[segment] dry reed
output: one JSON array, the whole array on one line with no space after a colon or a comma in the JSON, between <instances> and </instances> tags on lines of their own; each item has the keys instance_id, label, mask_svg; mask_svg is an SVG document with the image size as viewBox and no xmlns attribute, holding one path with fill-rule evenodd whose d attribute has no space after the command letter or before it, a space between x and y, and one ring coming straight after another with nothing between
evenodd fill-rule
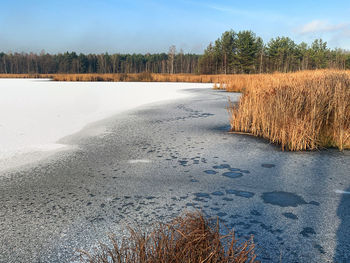
<instances>
[{"instance_id":1,"label":"dry reed","mask_svg":"<svg viewBox=\"0 0 350 263\"><path fill-rule=\"evenodd\" d=\"M218 220L215 225L211 226L210 222L199 212L187 214L174 219L170 224L160 224L149 234L139 232L133 229L129 229L130 236L121 240L111 237L112 247L103 244L92 254L85 251L80 251L80 257L82 262L91 263L161 263L181 263L185 262L198 263L249 263L258 262L254 251L255 247L252 238L245 242L240 243L236 240L233 231L226 235L221 235Z\"/></svg>"},{"instance_id":2,"label":"dry reed","mask_svg":"<svg viewBox=\"0 0 350 263\"><path fill-rule=\"evenodd\" d=\"M268 139L273 143L281 144L282 150L296 151L301 150L312 150L327 147L336 147L342 150L350 147L350 73L346 71L319 70L285 74L253 75L244 77L240 76L232 80L228 87L233 85L244 92L237 104L231 103L229 110L232 131L248 133Z\"/></svg>"},{"instance_id":3,"label":"dry reed","mask_svg":"<svg viewBox=\"0 0 350 263\"><path fill-rule=\"evenodd\" d=\"M0 78L49 78L55 81L97 81L120 82L180 82L203 83L213 83L220 82L220 79L224 78L224 75L205 75L183 74L160 74L144 72L142 73L129 73L107 74L100 74L96 73L92 74L0 74Z\"/></svg>"}]
</instances>

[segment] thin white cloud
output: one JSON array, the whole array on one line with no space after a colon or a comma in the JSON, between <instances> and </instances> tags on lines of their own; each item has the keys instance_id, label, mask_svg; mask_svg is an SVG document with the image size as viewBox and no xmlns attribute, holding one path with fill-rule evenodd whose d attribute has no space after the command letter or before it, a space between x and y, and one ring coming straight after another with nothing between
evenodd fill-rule
<instances>
[{"instance_id":1,"label":"thin white cloud","mask_svg":"<svg viewBox=\"0 0 350 263\"><path fill-rule=\"evenodd\" d=\"M259 18L263 18L266 20L272 20L274 21L279 20L283 20L283 22L286 18L284 15L280 14L272 13L265 10L266 11L260 11L240 9L230 7L226 6L222 6L211 4L207 4L206 7L217 11L228 13L233 15L237 15L255 19Z\"/></svg>"},{"instance_id":2,"label":"thin white cloud","mask_svg":"<svg viewBox=\"0 0 350 263\"><path fill-rule=\"evenodd\" d=\"M336 23L331 23L327 20L314 20L310 22L300 26L298 28L294 28L294 32L300 36L305 39L305 37L310 40L317 38L323 38L329 43L330 47L341 47L345 49L350 49L350 22Z\"/></svg>"},{"instance_id":3,"label":"thin white cloud","mask_svg":"<svg viewBox=\"0 0 350 263\"><path fill-rule=\"evenodd\" d=\"M253 15L253 12L244 10L237 9L226 7L219 6L217 5L207 4L205 6L211 9L222 12L225 12L238 15L250 16Z\"/></svg>"},{"instance_id":4,"label":"thin white cloud","mask_svg":"<svg viewBox=\"0 0 350 263\"><path fill-rule=\"evenodd\" d=\"M344 34L350 30L350 24L346 23L332 24L327 21L321 20L314 20L310 22L303 25L299 28L296 30L299 34L306 35L304 34L323 33L327 32L332 33L340 33Z\"/></svg>"},{"instance_id":5,"label":"thin white cloud","mask_svg":"<svg viewBox=\"0 0 350 263\"><path fill-rule=\"evenodd\" d=\"M245 17L251 19L262 19L272 21L286 21L286 16L282 14L279 14L265 10L261 10L257 11L252 9L243 9L237 8L230 6L224 5L220 5L215 3L208 3L200 1L194 1L188 0L185 2L189 3L216 11L233 15Z\"/></svg>"}]
</instances>

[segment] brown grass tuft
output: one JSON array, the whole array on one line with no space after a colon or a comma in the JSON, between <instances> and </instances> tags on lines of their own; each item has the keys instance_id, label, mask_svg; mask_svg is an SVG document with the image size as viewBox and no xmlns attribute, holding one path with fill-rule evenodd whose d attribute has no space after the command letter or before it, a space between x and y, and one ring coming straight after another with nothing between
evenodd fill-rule
<instances>
[{"instance_id":1,"label":"brown grass tuft","mask_svg":"<svg viewBox=\"0 0 350 263\"><path fill-rule=\"evenodd\" d=\"M179 263L187 262L196 263L213 263L217 262L226 263L251 263L256 262L256 256L254 252L255 247L252 239L243 243L239 244L232 231L227 235L220 234L218 221L213 227L208 221L200 212L195 213L188 213L184 216L176 218L169 224L160 224L149 234L137 232L134 228L129 230L130 236L121 240L111 237L112 247L102 244L99 249L93 254L84 251L80 251L81 261L89 263L103 263L107 262L116 263Z\"/></svg>"},{"instance_id":2,"label":"brown grass tuft","mask_svg":"<svg viewBox=\"0 0 350 263\"><path fill-rule=\"evenodd\" d=\"M350 147L350 73L346 71L336 71L327 70L323 71L308 71L295 73L248 76L243 87L241 78L237 83L244 92L237 105L231 104L229 108L232 131L249 133L268 139L274 143L280 144L283 150L311 150L326 147L336 147L342 150Z\"/></svg>"}]
</instances>

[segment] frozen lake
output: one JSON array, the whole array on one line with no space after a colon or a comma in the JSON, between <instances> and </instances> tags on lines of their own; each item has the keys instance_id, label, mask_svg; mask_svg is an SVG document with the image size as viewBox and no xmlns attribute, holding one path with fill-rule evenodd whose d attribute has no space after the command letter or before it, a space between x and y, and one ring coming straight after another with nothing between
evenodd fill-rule
<instances>
[{"instance_id":1,"label":"frozen lake","mask_svg":"<svg viewBox=\"0 0 350 263\"><path fill-rule=\"evenodd\" d=\"M56 141L72 145L77 149L53 155L47 159L0 173L0 262L78 262L76 249L92 249L99 241L106 242L109 233L121 234L126 225L139 226L146 231L157 222L166 222L188 210L198 209L210 218L219 218L243 240L253 235L257 246L258 259L263 263L280 262L350 262L350 187L349 182L350 152L331 149L319 151L291 152L282 152L279 147L259 138L228 133L229 121L226 107L229 96L232 101L237 101L240 95L209 89L181 89L208 86L187 84L119 83L59 83L44 81L24 82L12 97L7 94L9 107L3 107L2 113L5 117L19 115L19 121L34 121L23 119L28 115L39 119L25 132L42 135L29 141L45 148ZM141 104L157 98L175 98L184 94L192 96L165 103L156 103L118 114L118 105L137 100ZM106 118L85 126L79 133L74 131L99 118ZM73 132L74 136L62 139L58 138ZM120 97L124 86L128 95ZM56 133L63 127L69 128L66 132ZM14 157L23 160L23 156L17 153ZM52 129L56 137L48 138ZM22 103L16 103L18 96L22 98ZM10 134L13 143L17 137ZM18 106L28 104L24 110ZM24 91L25 83L29 89Z\"/></svg>"},{"instance_id":2,"label":"frozen lake","mask_svg":"<svg viewBox=\"0 0 350 263\"><path fill-rule=\"evenodd\" d=\"M57 82L41 79L0 79L0 171L22 165L44 157L60 149L65 149L65 145L57 143L59 139L79 131L88 124L145 104L186 97L190 95L180 90L191 88L207 88L213 85L209 84L167 83L86 82Z\"/></svg>"}]
</instances>

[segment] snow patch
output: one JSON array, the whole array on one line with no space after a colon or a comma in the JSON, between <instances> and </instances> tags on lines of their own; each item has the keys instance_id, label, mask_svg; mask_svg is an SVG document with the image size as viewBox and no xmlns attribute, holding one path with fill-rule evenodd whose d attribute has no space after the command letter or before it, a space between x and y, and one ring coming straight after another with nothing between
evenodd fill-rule
<instances>
[{"instance_id":1,"label":"snow patch","mask_svg":"<svg viewBox=\"0 0 350 263\"><path fill-rule=\"evenodd\" d=\"M143 163L150 163L153 161L146 159L137 159L133 160L129 160L128 163L132 164Z\"/></svg>"},{"instance_id":2,"label":"snow patch","mask_svg":"<svg viewBox=\"0 0 350 263\"><path fill-rule=\"evenodd\" d=\"M0 79L0 171L8 168L9 164L4 167L4 163L17 157L22 158L23 153L38 152L51 152L57 149L62 149L62 145L56 143L59 139L79 131L90 123L110 117L116 114L145 104L188 97L189 93L180 92L182 90L196 88L211 88L212 84L174 83L91 82L57 82L40 79ZM31 157L26 154L28 161ZM16 160L10 163L16 164Z\"/></svg>"}]
</instances>

